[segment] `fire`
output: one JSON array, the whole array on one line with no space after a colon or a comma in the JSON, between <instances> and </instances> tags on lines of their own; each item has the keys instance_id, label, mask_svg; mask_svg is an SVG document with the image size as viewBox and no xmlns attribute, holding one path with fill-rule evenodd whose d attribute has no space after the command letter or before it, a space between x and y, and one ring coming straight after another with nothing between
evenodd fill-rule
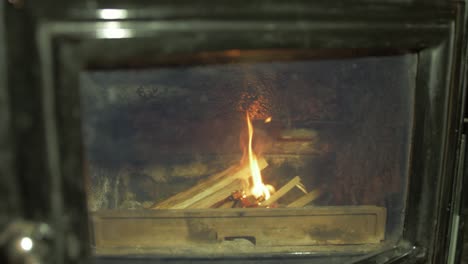
<instances>
[{"instance_id":1,"label":"fire","mask_svg":"<svg viewBox=\"0 0 468 264\"><path fill-rule=\"evenodd\" d=\"M257 198L262 197L266 200L270 198L270 190L273 186L266 185L263 183L261 174L256 155L253 153L252 146L253 132L253 127L248 114L246 112L246 116L248 128L248 155L251 173L253 181L253 185L251 191L253 195Z\"/></svg>"}]
</instances>

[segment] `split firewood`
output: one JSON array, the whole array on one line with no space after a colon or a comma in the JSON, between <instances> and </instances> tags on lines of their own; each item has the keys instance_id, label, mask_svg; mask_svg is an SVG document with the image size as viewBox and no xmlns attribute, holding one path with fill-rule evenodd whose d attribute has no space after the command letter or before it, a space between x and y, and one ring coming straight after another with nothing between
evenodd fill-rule
<instances>
[{"instance_id":1,"label":"split firewood","mask_svg":"<svg viewBox=\"0 0 468 264\"><path fill-rule=\"evenodd\" d=\"M246 196L244 190L238 190L234 192L230 195L230 196L223 200L212 206L212 208L234 208L238 207L240 201Z\"/></svg>"},{"instance_id":2,"label":"split firewood","mask_svg":"<svg viewBox=\"0 0 468 264\"><path fill-rule=\"evenodd\" d=\"M245 195L247 196L242 196L241 198L237 200L235 206L233 207L240 208L251 208L258 207L259 205L259 203L257 199L252 195Z\"/></svg>"},{"instance_id":3,"label":"split firewood","mask_svg":"<svg viewBox=\"0 0 468 264\"><path fill-rule=\"evenodd\" d=\"M259 203L257 199L252 195L248 195L243 191L237 191L233 193L229 197L217 204L211 207L214 208L228 208L230 205L230 208L249 208L258 207Z\"/></svg>"},{"instance_id":4,"label":"split firewood","mask_svg":"<svg viewBox=\"0 0 468 264\"><path fill-rule=\"evenodd\" d=\"M300 190L304 190L304 186L301 183L301 178L298 176L294 177L294 178L284 185L278 190L273 194L271 195L269 199L263 202L262 201L262 206L268 206L272 204L282 197L292 189L296 186L300 186Z\"/></svg>"},{"instance_id":5,"label":"split firewood","mask_svg":"<svg viewBox=\"0 0 468 264\"><path fill-rule=\"evenodd\" d=\"M224 201L221 205L217 206L213 206L213 208L233 208L235 204L235 201L231 200L227 201Z\"/></svg>"},{"instance_id":6,"label":"split firewood","mask_svg":"<svg viewBox=\"0 0 468 264\"><path fill-rule=\"evenodd\" d=\"M241 191L245 189L248 185L248 181L245 179L237 178L239 179L235 179L229 184L225 187L214 192L210 195L186 207L188 209L200 209L209 208L221 201L224 200L229 197L233 193L237 191Z\"/></svg>"},{"instance_id":7,"label":"split firewood","mask_svg":"<svg viewBox=\"0 0 468 264\"><path fill-rule=\"evenodd\" d=\"M219 191L224 189L236 179L243 179L247 181L251 176L249 164L246 164L242 166L234 166L227 169L206 179L199 182L199 183L185 191L179 193L153 206L152 209L184 209L209 196ZM265 159L261 158L258 161L260 169L264 169L268 165ZM226 197L231 194L228 191L225 196Z\"/></svg>"},{"instance_id":8,"label":"split firewood","mask_svg":"<svg viewBox=\"0 0 468 264\"><path fill-rule=\"evenodd\" d=\"M287 207L303 207L313 201L320 196L321 192L319 189L315 189L294 201L287 205Z\"/></svg>"}]
</instances>

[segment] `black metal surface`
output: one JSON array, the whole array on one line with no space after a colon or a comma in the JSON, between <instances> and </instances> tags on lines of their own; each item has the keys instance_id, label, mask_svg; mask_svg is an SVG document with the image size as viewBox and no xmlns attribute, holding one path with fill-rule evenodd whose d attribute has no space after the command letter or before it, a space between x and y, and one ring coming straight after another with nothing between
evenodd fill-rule
<instances>
[{"instance_id":1,"label":"black metal surface","mask_svg":"<svg viewBox=\"0 0 468 264\"><path fill-rule=\"evenodd\" d=\"M313 5L306 4L301 0L283 1L279 0L231 1L226 0L218 1L214 0L194 1L187 0L177 1L164 0L156 2L149 0L141 0L137 2L127 1L98 0L80 1L68 1L41 0L43 1L25 1L28 7L35 10L35 13L42 17L52 18L57 20L64 19L68 20L99 19L99 9L123 9L127 11L127 19L164 19L217 18L223 19L249 17L259 20L273 19L277 20L284 19L303 19L309 17L330 19L334 16L340 15L343 10L347 10L347 16L340 19L347 20L351 18L359 18L363 15L370 17L391 17L399 12L410 13L418 13L424 17L424 13L432 14L435 9L444 8L448 5L449 1L426 1L403 0L355 1L351 3L345 1L328 1L324 0L314 1ZM380 12L386 10L390 12Z\"/></svg>"},{"instance_id":2,"label":"black metal surface","mask_svg":"<svg viewBox=\"0 0 468 264\"><path fill-rule=\"evenodd\" d=\"M8 29L7 33L8 61L6 65L8 70L9 106L11 114L11 122L10 126L14 149L14 167L17 181L21 186L18 193L24 203L19 208L29 208L24 212L23 216L30 219L46 219L49 213L48 181L47 177L38 177L37 175L47 175L44 168L45 158L43 144L43 129L39 98L40 90L31 88L37 80L37 71L33 39L33 22L26 11L14 9L11 5L7 5L5 18Z\"/></svg>"},{"instance_id":3,"label":"black metal surface","mask_svg":"<svg viewBox=\"0 0 468 264\"><path fill-rule=\"evenodd\" d=\"M30 2L24 10L15 10L10 4L7 16L8 25L15 25L16 30L9 31L9 69L20 69L8 72L16 149L15 161L26 218L46 220L57 230L54 250L57 263L85 262L89 254L87 233L88 229L82 168L80 120L77 72L90 64L123 65L131 59L145 58L148 62L157 62L158 57L176 54L233 49L276 49L285 48L308 49L366 49L380 51L391 49L418 53L419 59L410 183L403 240L418 247L418 253L387 259L387 263L444 263L447 258L449 215L460 134L463 90L461 84L464 74L464 45L464 15L461 4L420 5L408 3L384 3L380 4L336 2L332 4L318 3L312 5L306 1L296 1L285 4L274 1L235 2L224 5L210 1L171 3L167 2L153 3L148 7L143 3L128 3L122 7L129 7L126 17L118 26L130 34L119 40L96 34L109 24L99 17L98 8L118 6L103 2L85 1L73 8L75 2L53 6ZM292 254L282 259L271 259L260 256L240 261L288 262L292 260L305 263L312 260ZM361 263L386 263L381 259L363 259ZM201 263L209 260L197 260ZM150 42L156 45L145 45Z\"/></svg>"},{"instance_id":4,"label":"black metal surface","mask_svg":"<svg viewBox=\"0 0 468 264\"><path fill-rule=\"evenodd\" d=\"M5 20L0 20L0 47L0 212L6 212L1 214L0 215L0 229L4 229L12 217L17 217L20 213L21 209L19 197L16 192L17 188L17 184L14 171L13 160L13 150L11 130L11 117L10 106L8 98L9 97L8 84L7 60L6 31ZM0 5L0 18L5 14L4 5Z\"/></svg>"},{"instance_id":5,"label":"black metal surface","mask_svg":"<svg viewBox=\"0 0 468 264\"><path fill-rule=\"evenodd\" d=\"M5 22L2 18L0 21L0 46L0 213L0 230L6 229L10 221L11 221L19 216L22 207L19 203L19 197L17 194L17 185L15 174L13 168L13 148L11 140L11 120L8 96L9 96L7 78L8 75L6 63L7 65L6 28ZM0 250L0 262L6 262L8 253L3 244ZM0 4L0 17L4 17L5 11L5 6Z\"/></svg>"},{"instance_id":6,"label":"black metal surface","mask_svg":"<svg viewBox=\"0 0 468 264\"><path fill-rule=\"evenodd\" d=\"M460 219L459 233L458 234L459 238L457 247L458 253L457 251L457 256L461 264L468 264L468 230L467 226L468 222L468 195L467 191L468 181L468 172L466 169L468 165L468 157L465 153L465 157L464 164L465 169L463 172L462 187L460 201L460 209L459 213ZM467 112L465 108L464 120L464 124L463 131L466 133L468 126Z\"/></svg>"}]
</instances>

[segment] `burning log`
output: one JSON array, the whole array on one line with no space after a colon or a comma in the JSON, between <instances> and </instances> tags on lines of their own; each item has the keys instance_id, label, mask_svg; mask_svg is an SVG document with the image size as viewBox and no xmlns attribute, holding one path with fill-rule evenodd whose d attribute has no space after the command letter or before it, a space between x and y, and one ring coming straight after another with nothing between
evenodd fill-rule
<instances>
[{"instance_id":1,"label":"burning log","mask_svg":"<svg viewBox=\"0 0 468 264\"><path fill-rule=\"evenodd\" d=\"M259 203L256 197L252 195L245 195L243 192L241 196L238 195L237 197L234 196L235 199L234 208L251 208L258 207L259 205Z\"/></svg>"},{"instance_id":2,"label":"burning log","mask_svg":"<svg viewBox=\"0 0 468 264\"><path fill-rule=\"evenodd\" d=\"M298 176L294 177L294 178L284 185L277 191L268 199L262 203L262 206L268 206L274 203L275 202L287 193L296 186L300 186L298 187L302 190L304 190L304 188L302 184L301 183L301 178Z\"/></svg>"},{"instance_id":3,"label":"burning log","mask_svg":"<svg viewBox=\"0 0 468 264\"><path fill-rule=\"evenodd\" d=\"M212 206L212 208L249 208L258 207L259 203L257 199L252 195L246 195L244 191L236 190L238 191L233 192L230 196L226 198Z\"/></svg>"},{"instance_id":4,"label":"burning log","mask_svg":"<svg viewBox=\"0 0 468 264\"><path fill-rule=\"evenodd\" d=\"M316 189L312 191L299 198L293 202L287 205L287 207L303 207L313 201L321 195L321 191L318 189Z\"/></svg>"},{"instance_id":5,"label":"burning log","mask_svg":"<svg viewBox=\"0 0 468 264\"><path fill-rule=\"evenodd\" d=\"M251 174L249 164L240 167L236 166L231 167L217 174L211 176L207 179L200 182L196 185L185 191L177 194L151 207L151 209L183 209L187 208L219 191L223 191L225 197L229 196L231 192L225 192L224 190L237 179L242 179L246 181L250 178ZM258 160L260 169L264 169L269 164L262 158ZM210 206L224 198L222 196L219 200L210 205Z\"/></svg>"},{"instance_id":6,"label":"burning log","mask_svg":"<svg viewBox=\"0 0 468 264\"><path fill-rule=\"evenodd\" d=\"M214 208L233 208L235 204L235 201L231 201L233 200L225 202L218 206L214 206Z\"/></svg>"},{"instance_id":7,"label":"burning log","mask_svg":"<svg viewBox=\"0 0 468 264\"><path fill-rule=\"evenodd\" d=\"M240 208L253 207L257 207L258 203L256 198L252 196L247 196L244 191L239 190L234 192L228 197L212 206L212 208Z\"/></svg>"},{"instance_id":8,"label":"burning log","mask_svg":"<svg viewBox=\"0 0 468 264\"><path fill-rule=\"evenodd\" d=\"M248 185L248 183L245 179L239 178L238 179L234 179L230 184L223 188L213 193L207 197L200 200L191 205L186 207L187 208L200 209L213 207L213 206L221 201L226 199L226 197L231 196L231 194L237 191L241 191L245 189Z\"/></svg>"}]
</instances>

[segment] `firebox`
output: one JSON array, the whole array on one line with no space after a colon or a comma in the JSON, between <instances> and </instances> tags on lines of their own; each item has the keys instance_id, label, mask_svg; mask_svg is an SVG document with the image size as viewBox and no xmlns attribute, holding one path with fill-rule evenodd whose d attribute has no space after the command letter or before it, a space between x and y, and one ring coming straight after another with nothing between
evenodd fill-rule
<instances>
[{"instance_id":1,"label":"firebox","mask_svg":"<svg viewBox=\"0 0 468 264\"><path fill-rule=\"evenodd\" d=\"M229 254L323 251L365 252L396 241L401 236L408 179L408 169L416 74L416 56L408 54L330 58L314 58L308 52L288 51L255 51L229 50L217 53L207 53L186 63L147 69L113 70L87 70L80 75L83 129L85 142L88 207L91 212L96 252L104 254L154 253Z\"/></svg>"},{"instance_id":2,"label":"firebox","mask_svg":"<svg viewBox=\"0 0 468 264\"><path fill-rule=\"evenodd\" d=\"M268 263L286 261L294 263L445 263L456 258L465 138L462 127L464 103L465 51L465 9L460 3L419 4L411 2L313 3L306 1L222 1L127 3L121 5L98 1L72 2L49 9L29 3L22 7L28 20L21 20L26 30L9 34L12 49L11 69L25 64L30 70L11 73L11 94L17 139L19 164L27 215L31 220L44 222L53 236L46 243L56 262L77 263L92 256L99 263L187 262Z\"/></svg>"}]
</instances>

